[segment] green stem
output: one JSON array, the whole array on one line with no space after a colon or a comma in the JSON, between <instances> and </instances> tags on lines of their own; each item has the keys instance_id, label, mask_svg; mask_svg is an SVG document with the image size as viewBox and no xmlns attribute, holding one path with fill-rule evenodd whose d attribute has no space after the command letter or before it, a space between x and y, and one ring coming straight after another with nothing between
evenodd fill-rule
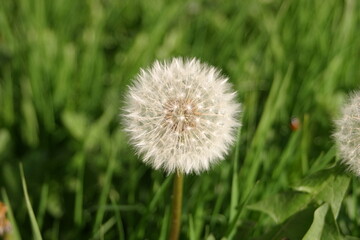
<instances>
[{"instance_id":1,"label":"green stem","mask_svg":"<svg viewBox=\"0 0 360 240\"><path fill-rule=\"evenodd\" d=\"M183 182L183 174L179 172L178 171L175 175L172 199L172 209L171 226L170 231L169 240L179 240L181 221L182 202Z\"/></svg>"}]
</instances>

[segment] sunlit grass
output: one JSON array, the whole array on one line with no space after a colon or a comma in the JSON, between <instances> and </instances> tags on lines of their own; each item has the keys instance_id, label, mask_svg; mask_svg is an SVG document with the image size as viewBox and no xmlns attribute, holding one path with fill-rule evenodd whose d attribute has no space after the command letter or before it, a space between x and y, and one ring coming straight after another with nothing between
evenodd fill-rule
<instances>
[{"instance_id":1,"label":"sunlit grass","mask_svg":"<svg viewBox=\"0 0 360 240\"><path fill-rule=\"evenodd\" d=\"M13 225L13 239L73 239L166 239L170 214L171 178L159 171L153 171L143 164L128 143L119 123L119 114L126 86L142 66L146 67L155 60L179 56L196 57L223 70L235 86L244 108L242 132L230 156L223 162L201 176L187 176L184 180L184 200L181 239L220 239L224 236L234 239L252 239L268 233L281 232L282 227L263 211L253 211L262 207L261 202L286 196L294 200L293 190L305 185L304 181L309 175L334 165L337 153L331 136L334 130L333 119L338 116L340 107L348 93L360 87L359 55L360 49L360 4L357 0L299 1L252 0L238 1L124 1L18 0L20 1L0 1L0 174L1 200L9 206L8 217ZM341 234L360 237L358 204L360 193L359 180L353 179L336 216ZM333 214L321 199L326 197L312 193L316 203L286 220L287 227L291 229L293 219L305 219L303 226L311 226L315 210L319 221L323 218L329 228L337 225L328 218ZM335 171L320 177L330 183L347 186L345 177L339 173L337 182L333 178ZM289 126L292 117L297 117L302 125L294 132ZM325 191L319 183L313 180L313 191ZM318 225L314 224L311 231L318 235ZM23 163L23 175L19 175L19 162ZM282 212L279 216L287 216L286 212Z\"/></svg>"}]
</instances>

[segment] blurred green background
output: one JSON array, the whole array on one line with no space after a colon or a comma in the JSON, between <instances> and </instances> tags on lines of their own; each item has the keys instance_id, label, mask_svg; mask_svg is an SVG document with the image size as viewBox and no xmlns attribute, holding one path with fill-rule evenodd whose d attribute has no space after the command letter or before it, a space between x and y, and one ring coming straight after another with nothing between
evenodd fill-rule
<instances>
[{"instance_id":1,"label":"blurred green background","mask_svg":"<svg viewBox=\"0 0 360 240\"><path fill-rule=\"evenodd\" d=\"M196 57L223 70L233 83L244 109L241 134L230 156L210 171L199 176L186 176L185 181L183 224L181 239L220 239L225 236L231 239L286 239L287 235L281 231L273 238L262 236L283 221L275 221L262 211L253 211L247 206L289 189L311 173L332 166L336 160L336 150L332 139L333 123L347 94L360 86L360 2L356 0L244 0L240 1L196 0L189 1L101 0L78 1L68 0L0 0L0 199L8 204L13 228L10 239L41 239L96 239L166 239L169 215L172 177L144 165L128 144L121 128L119 115L124 91L141 67L148 67L155 59L167 59L175 56ZM353 178L341 206L335 229L343 234L360 237L359 218L360 182ZM289 126L292 116L300 121L300 129L292 130ZM312 222L312 217L298 224L300 228ZM21 180L26 180L28 194L24 194ZM24 169L24 179L20 174L20 162ZM31 206L26 204L26 195L30 198ZM317 200L308 205L320 204Z\"/></svg>"}]
</instances>

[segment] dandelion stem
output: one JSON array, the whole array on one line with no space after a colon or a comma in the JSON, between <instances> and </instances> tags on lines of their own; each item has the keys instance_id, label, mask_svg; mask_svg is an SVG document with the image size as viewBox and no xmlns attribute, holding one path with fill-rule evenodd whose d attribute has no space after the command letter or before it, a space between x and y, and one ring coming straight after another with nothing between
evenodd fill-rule
<instances>
[{"instance_id":1,"label":"dandelion stem","mask_svg":"<svg viewBox=\"0 0 360 240\"><path fill-rule=\"evenodd\" d=\"M183 182L183 174L179 172L178 171L175 175L174 179L174 183L172 199L172 216L170 221L171 221L170 225L171 225L170 231L169 240L179 240L181 221L182 202Z\"/></svg>"}]
</instances>

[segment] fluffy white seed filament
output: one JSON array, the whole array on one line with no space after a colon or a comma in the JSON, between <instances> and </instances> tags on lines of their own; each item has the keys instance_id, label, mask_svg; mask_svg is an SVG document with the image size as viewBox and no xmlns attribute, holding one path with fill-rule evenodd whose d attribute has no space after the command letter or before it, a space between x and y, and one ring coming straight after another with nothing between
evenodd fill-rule
<instances>
[{"instance_id":1,"label":"fluffy white seed filament","mask_svg":"<svg viewBox=\"0 0 360 240\"><path fill-rule=\"evenodd\" d=\"M164 117L166 127L170 128L171 130L175 131L179 134L185 132L183 131L188 131L196 127L196 125L199 121L200 112L198 112L198 107L191 99L187 99L172 99L166 102L163 107L164 107L165 116Z\"/></svg>"},{"instance_id":2,"label":"fluffy white seed filament","mask_svg":"<svg viewBox=\"0 0 360 240\"><path fill-rule=\"evenodd\" d=\"M232 92L232 87L227 78L221 75L219 71L214 68L195 59L185 60L175 57L172 61L155 62L153 66L140 72L129 89L126 98L126 105L123 114L125 129L129 136L132 143L145 162L157 169L161 168L170 173L177 171L184 173L199 173L209 169L211 165L223 159L230 146L234 141L236 131L240 124L238 119L241 106L236 102L236 93Z\"/></svg>"}]
</instances>

